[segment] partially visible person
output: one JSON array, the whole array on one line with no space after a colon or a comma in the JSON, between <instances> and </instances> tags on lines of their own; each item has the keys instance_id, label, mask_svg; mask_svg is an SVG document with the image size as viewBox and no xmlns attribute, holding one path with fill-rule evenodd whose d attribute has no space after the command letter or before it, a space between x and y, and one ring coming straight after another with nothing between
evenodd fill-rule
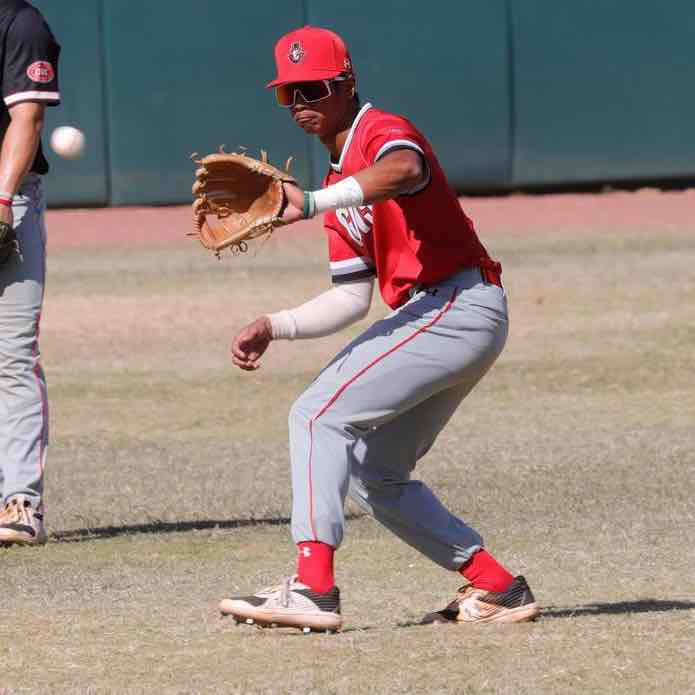
<instances>
[{"instance_id":1,"label":"partially visible person","mask_svg":"<svg viewBox=\"0 0 695 695\"><path fill-rule=\"evenodd\" d=\"M60 100L57 71L60 47L41 13L26 0L0 0L0 67L2 78L2 101L0 107L0 222L12 226L17 241L0 262L0 487L3 503L0 513L0 544L44 544L47 538L43 520L44 472L48 440L48 407L46 383L40 361L39 328L44 292L46 232L44 221L45 200L42 188L42 176L48 172L48 164L42 152L41 143L45 106L58 104Z\"/></svg>"}]
</instances>

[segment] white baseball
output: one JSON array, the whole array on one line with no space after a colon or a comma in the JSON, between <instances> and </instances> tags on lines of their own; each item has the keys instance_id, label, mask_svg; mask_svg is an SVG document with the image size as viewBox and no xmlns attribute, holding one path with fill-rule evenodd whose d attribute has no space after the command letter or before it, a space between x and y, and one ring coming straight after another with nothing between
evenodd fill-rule
<instances>
[{"instance_id":1,"label":"white baseball","mask_svg":"<svg viewBox=\"0 0 695 695\"><path fill-rule=\"evenodd\" d=\"M62 126L54 129L50 137L50 144L52 148L57 154L66 159L76 159L82 156L84 152L86 140L83 132L77 128L70 126Z\"/></svg>"}]
</instances>

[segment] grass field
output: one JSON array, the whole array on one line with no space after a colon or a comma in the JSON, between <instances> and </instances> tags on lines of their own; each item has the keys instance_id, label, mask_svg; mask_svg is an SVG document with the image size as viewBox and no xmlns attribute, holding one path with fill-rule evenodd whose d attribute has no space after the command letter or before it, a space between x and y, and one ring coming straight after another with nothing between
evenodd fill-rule
<instances>
[{"instance_id":1,"label":"grass field","mask_svg":"<svg viewBox=\"0 0 695 695\"><path fill-rule=\"evenodd\" d=\"M235 329L258 314L298 303L328 286L324 242L318 236L279 234L257 254L218 263L187 241L147 246L64 247L52 249L42 341L50 392L52 435L47 482L47 517L52 539L44 549L0 549L0 693L464 693L695 693L695 352L695 223L665 227L605 226L590 219L571 228L520 233L510 212L509 223L481 237L504 265L511 310L511 334L506 350L492 371L465 402L417 471L449 506L483 532L488 546L511 569L528 577L544 612L536 624L479 628L416 625L422 614L447 603L460 583L352 508L346 542L337 557L337 578L344 596L345 631L335 637L241 627L218 617L216 603L228 594L266 586L293 569L294 552L288 529L290 498L286 416L290 404L323 363L368 322L320 341L272 344L262 369L251 374L232 369L227 348ZM386 313L378 299L369 318Z\"/></svg>"}]
</instances>

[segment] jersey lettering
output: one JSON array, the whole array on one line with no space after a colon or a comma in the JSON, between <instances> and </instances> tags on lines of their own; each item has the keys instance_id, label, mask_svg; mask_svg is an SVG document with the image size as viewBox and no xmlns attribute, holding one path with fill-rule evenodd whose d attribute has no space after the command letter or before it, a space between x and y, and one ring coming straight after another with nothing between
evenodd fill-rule
<instances>
[{"instance_id":1,"label":"jersey lettering","mask_svg":"<svg viewBox=\"0 0 695 695\"><path fill-rule=\"evenodd\" d=\"M371 204L365 206L336 209L336 216L339 222L357 244L364 247L363 236L371 232L373 221Z\"/></svg>"}]
</instances>

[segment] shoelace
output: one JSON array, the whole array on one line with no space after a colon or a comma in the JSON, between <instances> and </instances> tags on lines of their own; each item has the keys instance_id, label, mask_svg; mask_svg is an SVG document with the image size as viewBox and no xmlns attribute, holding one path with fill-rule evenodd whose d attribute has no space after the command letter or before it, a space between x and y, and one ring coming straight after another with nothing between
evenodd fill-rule
<instances>
[{"instance_id":1,"label":"shoelace","mask_svg":"<svg viewBox=\"0 0 695 695\"><path fill-rule=\"evenodd\" d=\"M289 576L284 579L281 588L280 602L283 607L288 607L289 601L290 586L294 579L294 576Z\"/></svg>"},{"instance_id":2,"label":"shoelace","mask_svg":"<svg viewBox=\"0 0 695 695\"><path fill-rule=\"evenodd\" d=\"M291 585L295 583L298 578L298 575L291 575L283 579L281 584L268 587L259 592L259 594L270 594L278 592L280 593L280 604L284 607L289 607L289 598L291 591Z\"/></svg>"},{"instance_id":3,"label":"shoelace","mask_svg":"<svg viewBox=\"0 0 695 695\"><path fill-rule=\"evenodd\" d=\"M12 502L8 502L0 514L0 523L4 524L7 523L18 523L22 521L22 516L19 505Z\"/></svg>"},{"instance_id":4,"label":"shoelace","mask_svg":"<svg viewBox=\"0 0 695 695\"><path fill-rule=\"evenodd\" d=\"M467 584L460 587L457 591L456 597L453 600L446 608L455 610L466 598L474 598L478 599L486 595L488 592L476 589L470 584Z\"/></svg>"},{"instance_id":5,"label":"shoelace","mask_svg":"<svg viewBox=\"0 0 695 695\"><path fill-rule=\"evenodd\" d=\"M13 499L5 504L4 509L0 513L0 524L16 523L31 526L32 524L32 508L16 499Z\"/></svg>"}]
</instances>

